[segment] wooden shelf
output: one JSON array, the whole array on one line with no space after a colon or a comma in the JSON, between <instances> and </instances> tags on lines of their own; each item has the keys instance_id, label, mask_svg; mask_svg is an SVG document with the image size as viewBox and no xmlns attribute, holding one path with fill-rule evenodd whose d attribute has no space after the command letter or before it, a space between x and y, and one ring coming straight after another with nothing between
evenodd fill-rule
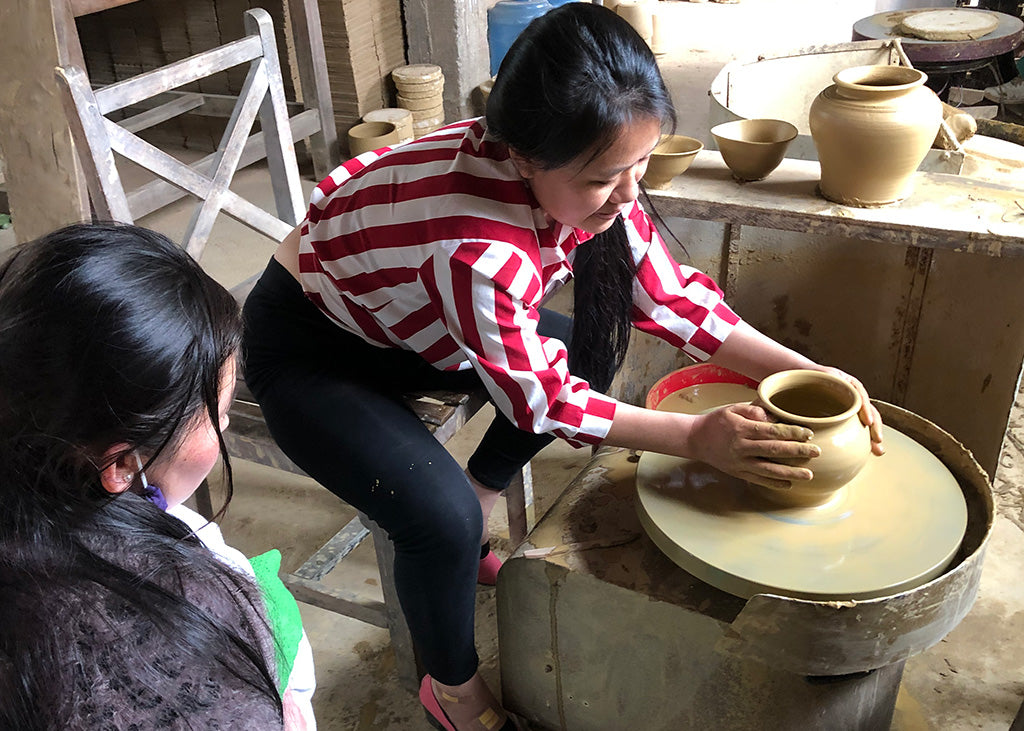
<instances>
[{"instance_id":1,"label":"wooden shelf","mask_svg":"<svg viewBox=\"0 0 1024 731\"><path fill-rule=\"evenodd\" d=\"M847 236L905 245L995 256L1024 256L1024 189L1017 189L953 175L917 172L913 194L899 204L878 208L856 208L833 203L820 196L816 189L820 174L819 162L787 159L765 180L739 184L734 179L717 151L702 151L688 170L673 180L667 189L647 191L658 214L791 231Z\"/></svg>"}]
</instances>

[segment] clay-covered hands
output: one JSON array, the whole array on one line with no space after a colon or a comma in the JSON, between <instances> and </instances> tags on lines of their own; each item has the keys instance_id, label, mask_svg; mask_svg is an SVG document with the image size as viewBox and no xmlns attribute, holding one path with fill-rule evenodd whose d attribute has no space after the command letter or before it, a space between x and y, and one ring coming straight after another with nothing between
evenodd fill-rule
<instances>
[{"instance_id":1,"label":"clay-covered hands","mask_svg":"<svg viewBox=\"0 0 1024 731\"><path fill-rule=\"evenodd\" d=\"M693 428L693 443L699 446L694 458L707 463L726 473L752 483L773 488L789 488L793 480L809 480L813 476L810 469L780 464L776 459L806 459L820 455L819 446L807 442L813 435L809 429L799 426L772 422L762 407L752 404L734 404L698 416Z\"/></svg>"},{"instance_id":2,"label":"clay-covered hands","mask_svg":"<svg viewBox=\"0 0 1024 731\"><path fill-rule=\"evenodd\" d=\"M813 458L820 455L820 447L809 442L814 433L805 427L775 422L767 412L755 403L727 406L700 416L694 426L694 443L700 453L694 457L736 477L758 485L775 488L789 488L792 482L810 480L813 476ZM831 374L849 383L860 395L861 409L858 416L869 431L872 451L876 456L884 453L881 418L860 381L839 369L815 365L806 368ZM782 464L776 460L812 459L807 468Z\"/></svg>"},{"instance_id":3,"label":"clay-covered hands","mask_svg":"<svg viewBox=\"0 0 1024 731\"><path fill-rule=\"evenodd\" d=\"M832 374L848 382L856 389L860 396L862 405L859 415L861 422L869 428L871 440L872 453L878 456L884 455L885 449L883 443L883 425L881 417L877 410L871 403L870 398L863 384L856 378L834 367L816 365L807 367L812 370L818 370Z\"/></svg>"}]
</instances>

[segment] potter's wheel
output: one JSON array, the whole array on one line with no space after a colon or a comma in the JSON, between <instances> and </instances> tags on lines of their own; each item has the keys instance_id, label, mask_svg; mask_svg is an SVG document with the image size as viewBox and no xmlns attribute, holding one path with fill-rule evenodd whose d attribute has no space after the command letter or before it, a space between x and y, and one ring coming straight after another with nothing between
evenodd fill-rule
<instances>
[{"instance_id":1,"label":"potter's wheel","mask_svg":"<svg viewBox=\"0 0 1024 731\"><path fill-rule=\"evenodd\" d=\"M638 511L647 532L660 549L681 567L713 586L745 598L761 592L817 600L865 599L890 595L916 587L941 574L957 552L967 524L966 504L958 483L942 463L922 446L889 426L885 431L886 455L871 459L861 473L825 505L809 508L780 507L758 494L757 488L699 462L648 452L642 454L637 471ZM752 401L757 393L746 385L706 383L685 388L664 399L659 408L697 414L727 404Z\"/></svg>"},{"instance_id":2,"label":"potter's wheel","mask_svg":"<svg viewBox=\"0 0 1024 731\"><path fill-rule=\"evenodd\" d=\"M907 18L919 14L935 13L934 7L899 11L882 12L856 21L853 26L853 40L887 40L894 37L900 37L905 51L916 66L933 64L948 65L990 59L1015 49L1024 35L1024 24L1021 19L1008 14L993 11L961 8L945 11L952 15L977 16L988 16L996 21L996 28L980 37L963 40L928 40L905 35L899 30Z\"/></svg>"}]
</instances>

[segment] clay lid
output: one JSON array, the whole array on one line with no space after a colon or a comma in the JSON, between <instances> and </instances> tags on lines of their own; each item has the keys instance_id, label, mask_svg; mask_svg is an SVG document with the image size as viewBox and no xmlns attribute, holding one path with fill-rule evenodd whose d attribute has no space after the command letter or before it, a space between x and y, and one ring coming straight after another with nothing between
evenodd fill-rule
<instances>
[{"instance_id":1,"label":"clay lid","mask_svg":"<svg viewBox=\"0 0 1024 731\"><path fill-rule=\"evenodd\" d=\"M999 24L998 14L988 11L964 9L919 11L908 15L896 27L901 34L932 41L952 41L975 40L981 38L997 28Z\"/></svg>"},{"instance_id":2,"label":"clay lid","mask_svg":"<svg viewBox=\"0 0 1024 731\"><path fill-rule=\"evenodd\" d=\"M415 64L396 68L392 72L392 76L396 84L407 83L413 84L434 81L442 77L442 71L440 67L432 64Z\"/></svg>"}]
</instances>

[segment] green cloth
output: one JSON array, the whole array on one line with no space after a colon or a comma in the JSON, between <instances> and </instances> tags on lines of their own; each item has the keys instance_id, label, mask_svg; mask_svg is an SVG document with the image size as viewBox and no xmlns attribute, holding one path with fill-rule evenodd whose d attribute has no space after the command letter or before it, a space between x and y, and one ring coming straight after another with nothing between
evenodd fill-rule
<instances>
[{"instance_id":1,"label":"green cloth","mask_svg":"<svg viewBox=\"0 0 1024 731\"><path fill-rule=\"evenodd\" d=\"M274 639L279 682L279 691L283 694L292 670L302 635L302 622L298 604L279 577L281 561L281 552L275 548L265 553L248 559L254 571L263 595L268 619Z\"/></svg>"}]
</instances>

